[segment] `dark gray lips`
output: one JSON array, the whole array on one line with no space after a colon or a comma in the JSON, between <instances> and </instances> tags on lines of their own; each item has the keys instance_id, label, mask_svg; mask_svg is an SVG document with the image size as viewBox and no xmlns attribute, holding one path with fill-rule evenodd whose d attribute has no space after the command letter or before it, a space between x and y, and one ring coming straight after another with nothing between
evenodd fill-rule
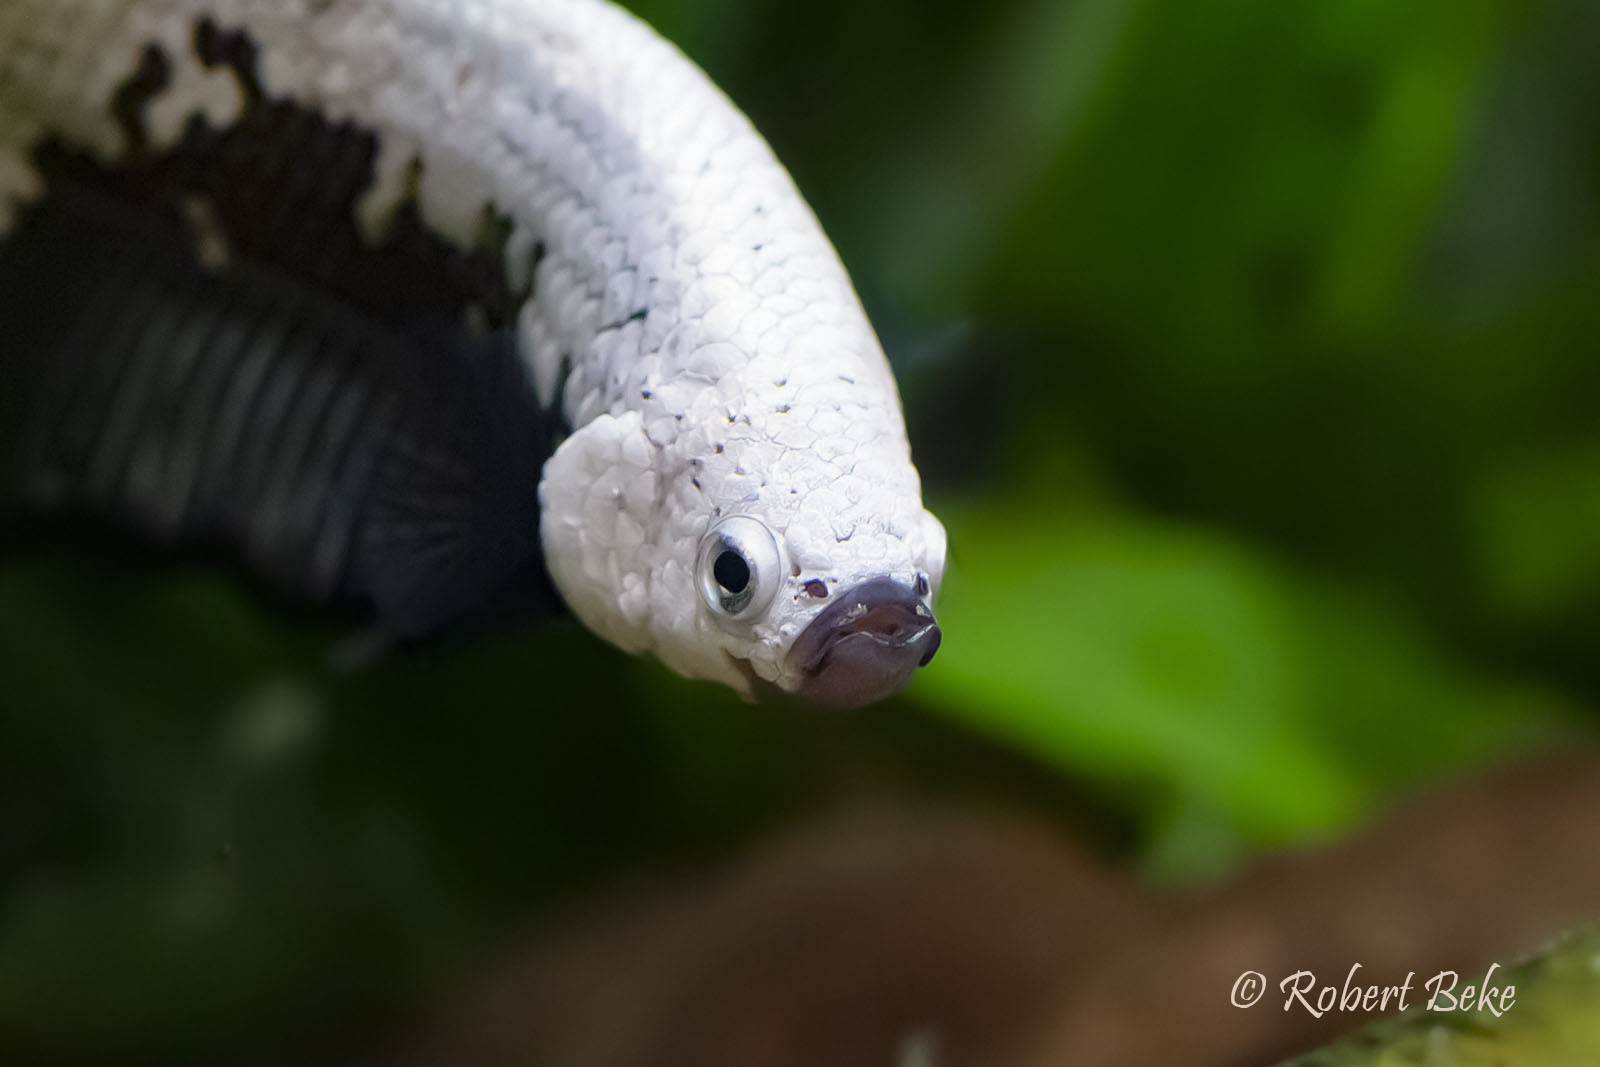
<instances>
[{"instance_id":1,"label":"dark gray lips","mask_svg":"<svg viewBox=\"0 0 1600 1067\"><path fill-rule=\"evenodd\" d=\"M798 637L788 655L789 665L803 677L797 694L810 702L842 708L857 707L885 698L903 687L917 668L930 662L939 646L942 636L930 610L910 588L887 578L870 579L838 595Z\"/></svg>"}]
</instances>

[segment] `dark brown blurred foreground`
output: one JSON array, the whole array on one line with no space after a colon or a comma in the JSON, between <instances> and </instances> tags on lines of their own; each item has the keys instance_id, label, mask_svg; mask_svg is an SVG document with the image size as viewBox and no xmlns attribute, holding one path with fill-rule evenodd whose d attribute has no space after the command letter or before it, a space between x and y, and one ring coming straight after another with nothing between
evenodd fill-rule
<instances>
[{"instance_id":1,"label":"dark brown blurred foreground","mask_svg":"<svg viewBox=\"0 0 1600 1067\"><path fill-rule=\"evenodd\" d=\"M719 875L667 889L643 890L579 918L504 961L384 1064L569 1067L951 1067L1265 1064L1371 1021L1369 1015L1284 1013L1276 982L1302 968L1337 986L1355 962L1372 983L1514 960L1556 931L1600 912L1600 759L1586 753L1510 768L1426 796L1352 839L1318 851L1263 860L1215 891L1161 894L1101 865L1047 824L999 811L850 811L796 830ZM1272 988L1252 1010L1230 1007L1230 989L1244 970L1263 972Z\"/></svg>"}]
</instances>

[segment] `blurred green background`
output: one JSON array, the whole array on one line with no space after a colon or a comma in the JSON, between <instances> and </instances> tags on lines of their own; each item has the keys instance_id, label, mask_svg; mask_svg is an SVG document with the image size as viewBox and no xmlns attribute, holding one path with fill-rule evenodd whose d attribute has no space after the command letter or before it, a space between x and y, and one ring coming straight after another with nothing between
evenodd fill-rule
<instances>
[{"instance_id":1,"label":"blurred green background","mask_svg":"<svg viewBox=\"0 0 1600 1067\"><path fill-rule=\"evenodd\" d=\"M352 673L328 667L342 630L273 612L226 575L148 570L61 554L0 561L0 1049L58 1061L232 1061L249 1034L290 1047L431 993L516 928L631 874L696 869L804 813L862 794L984 796L1042 811L1165 883L1218 879L1253 852L1335 835L1428 779L1593 728L1600 691L1600 124L1600 7L1587 0L1001 0L997 2L654 0L635 9L703 65L773 143L836 242L896 366L929 503L952 543L939 658L898 701L850 716L757 706L612 651L570 623L431 646Z\"/></svg>"}]
</instances>

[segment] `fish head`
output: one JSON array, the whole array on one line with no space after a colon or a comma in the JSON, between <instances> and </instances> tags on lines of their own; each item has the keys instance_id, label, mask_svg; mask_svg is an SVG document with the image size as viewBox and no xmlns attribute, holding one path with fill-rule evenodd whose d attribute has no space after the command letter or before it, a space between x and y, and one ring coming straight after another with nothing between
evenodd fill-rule
<instances>
[{"instance_id":1,"label":"fish head","mask_svg":"<svg viewBox=\"0 0 1600 1067\"><path fill-rule=\"evenodd\" d=\"M793 370L794 364L742 374L743 386L709 389L692 382L677 396L668 382L653 388L651 407L602 416L569 438L545 467L541 520L547 563L558 588L585 624L627 650L652 653L684 676L722 681L751 698L772 687L820 705L854 708L890 696L934 656L942 638L932 610L944 573L946 541L942 525L923 505L891 378L865 383Z\"/></svg>"}]
</instances>

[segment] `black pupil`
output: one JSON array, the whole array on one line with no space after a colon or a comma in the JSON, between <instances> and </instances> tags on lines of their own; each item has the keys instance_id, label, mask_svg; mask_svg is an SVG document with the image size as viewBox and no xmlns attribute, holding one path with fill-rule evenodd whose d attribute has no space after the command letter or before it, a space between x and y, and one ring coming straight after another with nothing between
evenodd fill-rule
<instances>
[{"instance_id":1,"label":"black pupil","mask_svg":"<svg viewBox=\"0 0 1600 1067\"><path fill-rule=\"evenodd\" d=\"M731 549L724 549L714 561L713 574L719 586L731 593L742 593L750 581L750 568L745 559L737 552Z\"/></svg>"}]
</instances>

